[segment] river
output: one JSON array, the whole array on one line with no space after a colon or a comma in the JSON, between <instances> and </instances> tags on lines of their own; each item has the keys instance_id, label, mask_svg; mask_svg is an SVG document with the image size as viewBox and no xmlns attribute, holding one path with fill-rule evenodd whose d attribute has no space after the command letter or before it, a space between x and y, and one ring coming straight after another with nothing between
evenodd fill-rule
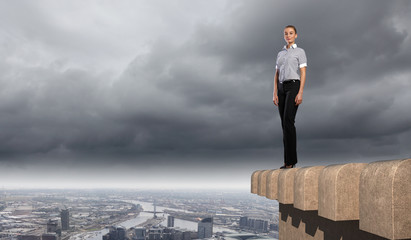
<instances>
[{"instance_id":1,"label":"river","mask_svg":"<svg viewBox=\"0 0 411 240\"><path fill-rule=\"evenodd\" d=\"M70 240L102 240L102 236L107 233L108 233L108 229L102 229L102 230L77 234L71 237L70 236ZM138 225L153 217L153 213L141 212L138 216L134 218L120 223L119 225L126 227L127 229ZM186 229L190 231L197 231L198 222L189 221L175 218L174 226L182 229ZM136 204L140 204L145 211L154 211L154 207L152 203L130 200L125 202ZM230 232L235 233L236 231L226 228L219 227L213 226L213 232ZM166 207L156 206L156 211L161 212L165 209L176 211L182 211L181 209L177 209ZM162 225L167 226L167 220L168 214L163 214L165 219L162 223Z\"/></svg>"}]
</instances>

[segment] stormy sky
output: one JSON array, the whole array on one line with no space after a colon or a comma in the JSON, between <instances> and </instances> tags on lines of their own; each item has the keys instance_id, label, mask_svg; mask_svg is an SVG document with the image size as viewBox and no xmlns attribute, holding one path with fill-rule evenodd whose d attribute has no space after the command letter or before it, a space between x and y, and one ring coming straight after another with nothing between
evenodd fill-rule
<instances>
[{"instance_id":1,"label":"stormy sky","mask_svg":"<svg viewBox=\"0 0 411 240\"><path fill-rule=\"evenodd\" d=\"M299 162L297 166L325 165L354 162L410 158L411 126L410 104L411 100L411 1L325 1L223 0L135 1L0 1L0 187L165 187L170 188L193 187L230 187L249 188L250 175L255 170L281 167L283 160L282 135L278 111L272 101L273 77L277 53L284 46L283 27L289 24L296 25L298 33L297 44L305 50L308 58L307 78L303 99L296 118Z\"/></svg>"}]
</instances>

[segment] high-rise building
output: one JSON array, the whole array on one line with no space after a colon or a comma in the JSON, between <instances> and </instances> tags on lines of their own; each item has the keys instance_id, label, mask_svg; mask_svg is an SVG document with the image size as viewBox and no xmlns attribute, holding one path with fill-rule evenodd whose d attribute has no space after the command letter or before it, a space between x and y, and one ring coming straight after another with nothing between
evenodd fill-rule
<instances>
[{"instance_id":1,"label":"high-rise building","mask_svg":"<svg viewBox=\"0 0 411 240\"><path fill-rule=\"evenodd\" d=\"M124 227L120 226L116 227L112 226L109 229L109 233L105 234L102 238L104 240L126 240L126 230Z\"/></svg>"},{"instance_id":2,"label":"high-rise building","mask_svg":"<svg viewBox=\"0 0 411 240\"><path fill-rule=\"evenodd\" d=\"M161 229L155 228L151 228L153 229L149 229L148 238L150 240L160 240L161 238L161 233L162 233Z\"/></svg>"},{"instance_id":3,"label":"high-rise building","mask_svg":"<svg viewBox=\"0 0 411 240\"><path fill-rule=\"evenodd\" d=\"M254 229L255 223L255 219L249 219L248 221L248 225L249 229Z\"/></svg>"},{"instance_id":4,"label":"high-rise building","mask_svg":"<svg viewBox=\"0 0 411 240\"><path fill-rule=\"evenodd\" d=\"M62 209L60 214L61 216L61 222L62 230L69 230L69 210L67 209Z\"/></svg>"},{"instance_id":5,"label":"high-rise building","mask_svg":"<svg viewBox=\"0 0 411 240\"><path fill-rule=\"evenodd\" d=\"M177 230L175 228L167 227L168 228L163 228L163 234L166 233L173 233Z\"/></svg>"},{"instance_id":6,"label":"high-rise building","mask_svg":"<svg viewBox=\"0 0 411 240\"><path fill-rule=\"evenodd\" d=\"M135 235L134 239L137 240L145 240L146 236L146 229L144 228L135 228L134 231Z\"/></svg>"},{"instance_id":7,"label":"high-rise building","mask_svg":"<svg viewBox=\"0 0 411 240\"><path fill-rule=\"evenodd\" d=\"M186 231L182 233L182 240L191 240L192 238L191 237L191 233L193 232L187 231Z\"/></svg>"},{"instance_id":8,"label":"high-rise building","mask_svg":"<svg viewBox=\"0 0 411 240\"><path fill-rule=\"evenodd\" d=\"M116 227L112 226L109 228L109 233L107 233L108 237L108 240L116 240L117 238L117 232Z\"/></svg>"},{"instance_id":9,"label":"high-rise building","mask_svg":"<svg viewBox=\"0 0 411 240\"><path fill-rule=\"evenodd\" d=\"M174 216L168 216L167 223L167 227L174 227Z\"/></svg>"},{"instance_id":10,"label":"high-rise building","mask_svg":"<svg viewBox=\"0 0 411 240\"><path fill-rule=\"evenodd\" d=\"M115 240L125 240L126 238L126 229L124 227L119 226L116 230L117 230L117 239Z\"/></svg>"},{"instance_id":11,"label":"high-rise building","mask_svg":"<svg viewBox=\"0 0 411 240\"><path fill-rule=\"evenodd\" d=\"M203 238L211 238L213 233L213 218L209 217L211 218L205 218L201 220L198 224L198 238L202 239Z\"/></svg>"},{"instance_id":12,"label":"high-rise building","mask_svg":"<svg viewBox=\"0 0 411 240\"><path fill-rule=\"evenodd\" d=\"M47 223L47 233L51 233L56 232L58 228L58 224L57 220L53 220L49 219L49 221Z\"/></svg>"},{"instance_id":13,"label":"high-rise building","mask_svg":"<svg viewBox=\"0 0 411 240\"><path fill-rule=\"evenodd\" d=\"M182 240L183 238L183 233L180 231L176 231L172 233L171 238L173 240Z\"/></svg>"},{"instance_id":14,"label":"high-rise building","mask_svg":"<svg viewBox=\"0 0 411 240\"><path fill-rule=\"evenodd\" d=\"M272 231L278 231L279 229L278 228L278 224L273 223L269 225L269 229Z\"/></svg>"},{"instance_id":15,"label":"high-rise building","mask_svg":"<svg viewBox=\"0 0 411 240\"><path fill-rule=\"evenodd\" d=\"M239 224L241 229L246 229L253 230L259 232L268 232L269 228L269 223L267 220L257 219L245 217L241 217L240 220L240 224Z\"/></svg>"},{"instance_id":16,"label":"high-rise building","mask_svg":"<svg viewBox=\"0 0 411 240\"><path fill-rule=\"evenodd\" d=\"M173 238L173 234L177 231L173 228L169 227L165 228L164 227L162 234L162 240L174 240Z\"/></svg>"},{"instance_id":17,"label":"high-rise building","mask_svg":"<svg viewBox=\"0 0 411 240\"><path fill-rule=\"evenodd\" d=\"M248 217L244 216L242 217L240 217L240 221L239 224L240 228L243 228L241 229L248 227Z\"/></svg>"},{"instance_id":18,"label":"high-rise building","mask_svg":"<svg viewBox=\"0 0 411 240\"><path fill-rule=\"evenodd\" d=\"M55 233L46 233L42 234L42 240L58 240L58 235Z\"/></svg>"},{"instance_id":19,"label":"high-rise building","mask_svg":"<svg viewBox=\"0 0 411 240\"><path fill-rule=\"evenodd\" d=\"M161 234L159 233L149 233L148 238L150 240L160 240L161 238Z\"/></svg>"},{"instance_id":20,"label":"high-rise building","mask_svg":"<svg viewBox=\"0 0 411 240\"><path fill-rule=\"evenodd\" d=\"M254 223L254 230L258 231L259 232L267 232L268 230L268 221L263 220L259 219L256 219Z\"/></svg>"}]
</instances>

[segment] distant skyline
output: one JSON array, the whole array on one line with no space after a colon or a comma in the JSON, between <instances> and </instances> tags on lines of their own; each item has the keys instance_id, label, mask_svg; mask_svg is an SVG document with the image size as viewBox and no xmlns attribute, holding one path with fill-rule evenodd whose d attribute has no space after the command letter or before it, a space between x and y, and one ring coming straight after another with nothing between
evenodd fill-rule
<instances>
[{"instance_id":1,"label":"distant skyline","mask_svg":"<svg viewBox=\"0 0 411 240\"><path fill-rule=\"evenodd\" d=\"M0 1L0 187L15 188L95 187L156 188L168 187L183 188L249 188L251 173L258 169L279 168L283 162L282 136L278 111L272 102L273 78L276 56L285 43L282 34L285 25L296 25L298 33L297 44L305 49L308 58L307 79L302 104L297 113L298 152L299 160L297 167L410 158L411 118L408 105L411 101L411 30L411 1L362 0L353 2L316 0L312 1L294 0L285 2L266 0L257 1L235 0L182 0L169 2L157 0L111 2L107 1L61 1L43 0L35 1Z\"/></svg>"}]
</instances>

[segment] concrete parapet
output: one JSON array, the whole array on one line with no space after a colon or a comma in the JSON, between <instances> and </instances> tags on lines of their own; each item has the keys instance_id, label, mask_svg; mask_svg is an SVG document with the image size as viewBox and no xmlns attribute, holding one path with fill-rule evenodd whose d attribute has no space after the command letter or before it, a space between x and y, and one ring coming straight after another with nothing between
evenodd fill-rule
<instances>
[{"instance_id":1,"label":"concrete parapet","mask_svg":"<svg viewBox=\"0 0 411 240\"><path fill-rule=\"evenodd\" d=\"M312 167L306 167L302 168L296 172L294 182L294 207L304 211L311 210L318 210L318 182L319 176L321 172L324 168L324 166L316 166Z\"/></svg>"},{"instance_id":2,"label":"concrete parapet","mask_svg":"<svg viewBox=\"0 0 411 240\"><path fill-rule=\"evenodd\" d=\"M259 174L264 170L257 170L252 173L251 180L251 193L256 194L258 193L258 184Z\"/></svg>"},{"instance_id":3,"label":"concrete parapet","mask_svg":"<svg viewBox=\"0 0 411 240\"><path fill-rule=\"evenodd\" d=\"M266 196L268 199L277 200L278 198L278 177L281 170L282 169L275 169L277 170L272 170L267 173L267 177L266 192Z\"/></svg>"},{"instance_id":4,"label":"concrete parapet","mask_svg":"<svg viewBox=\"0 0 411 240\"><path fill-rule=\"evenodd\" d=\"M280 213L279 226L279 239L293 240L306 239L349 239L356 240L411 239L411 158L401 160L381 161L368 164L364 163L352 163L348 164L272 170L260 170L253 173L251 179L251 192L272 199L278 200Z\"/></svg>"},{"instance_id":5,"label":"concrete parapet","mask_svg":"<svg viewBox=\"0 0 411 240\"><path fill-rule=\"evenodd\" d=\"M389 239L411 239L411 159L405 159L403 160L374 162L369 164L361 173L360 182L360 193L359 197L360 203L360 222L359 226L362 230L376 234Z\"/></svg>"},{"instance_id":6,"label":"concrete parapet","mask_svg":"<svg viewBox=\"0 0 411 240\"><path fill-rule=\"evenodd\" d=\"M318 215L318 211L303 211L292 206L292 204L281 204L280 202L279 207L280 214L279 221L279 239L282 240L353 240L385 240L387 239L371 233L363 231L359 229L359 220L341 221L333 221Z\"/></svg>"},{"instance_id":7,"label":"concrete parapet","mask_svg":"<svg viewBox=\"0 0 411 240\"><path fill-rule=\"evenodd\" d=\"M279 203L286 204L293 204L294 200L294 177L296 173L299 168L292 168L288 169L282 169L279 174L278 177L278 199Z\"/></svg>"},{"instance_id":8,"label":"concrete parapet","mask_svg":"<svg viewBox=\"0 0 411 240\"><path fill-rule=\"evenodd\" d=\"M349 163L351 164L335 165L331 165L324 168L319 177L318 215L334 221L355 220L359 220L359 181L361 172L367 164L363 163Z\"/></svg>"},{"instance_id":9,"label":"concrete parapet","mask_svg":"<svg viewBox=\"0 0 411 240\"><path fill-rule=\"evenodd\" d=\"M264 170L259 174L258 179L258 195L261 196L266 196L266 183L267 179L266 177L269 171L272 171L270 170Z\"/></svg>"}]
</instances>

